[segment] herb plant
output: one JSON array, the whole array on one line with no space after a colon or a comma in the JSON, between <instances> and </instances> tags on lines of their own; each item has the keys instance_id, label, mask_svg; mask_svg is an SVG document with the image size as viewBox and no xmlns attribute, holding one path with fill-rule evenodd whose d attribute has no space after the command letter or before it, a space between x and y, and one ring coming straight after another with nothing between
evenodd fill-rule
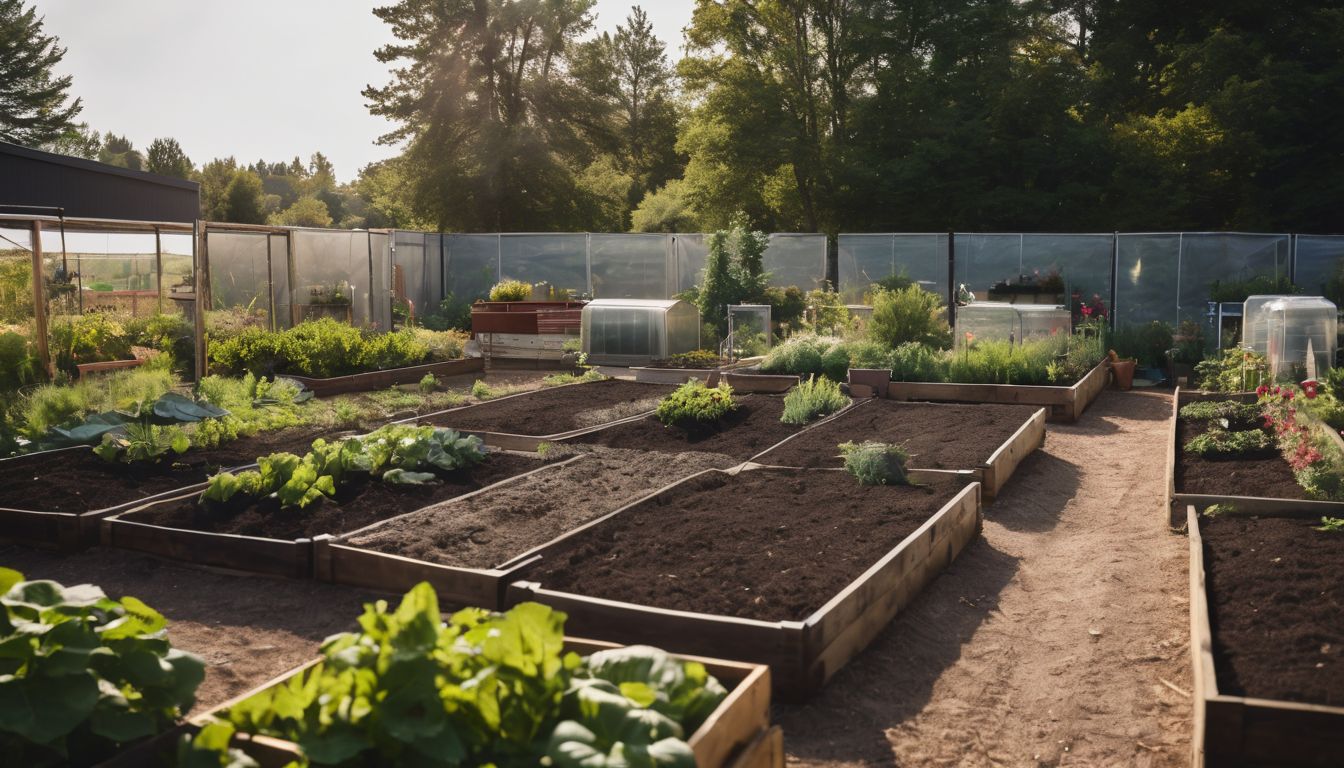
<instances>
[{"instance_id":1,"label":"herb plant","mask_svg":"<svg viewBox=\"0 0 1344 768\"><path fill-rule=\"evenodd\" d=\"M860 443L847 442L838 446L844 461L845 469L863 485L887 485L910 484L905 466L910 454L901 446L870 441Z\"/></svg>"},{"instance_id":2,"label":"herb plant","mask_svg":"<svg viewBox=\"0 0 1344 768\"><path fill-rule=\"evenodd\" d=\"M528 301L532 294L532 285L523 281L513 280L503 280L492 287L489 293L489 300L505 302L512 301Z\"/></svg>"},{"instance_id":3,"label":"herb plant","mask_svg":"<svg viewBox=\"0 0 1344 768\"><path fill-rule=\"evenodd\" d=\"M702 425L717 422L735 409L737 405L733 400L733 390L725 382L713 388L707 387L703 381L693 380L681 386L660 401L654 415L665 425Z\"/></svg>"},{"instance_id":4,"label":"herb plant","mask_svg":"<svg viewBox=\"0 0 1344 768\"><path fill-rule=\"evenodd\" d=\"M1180 408L1179 415L1183 419L1204 421L1220 425L1224 430L1239 431L1257 428L1261 425L1261 410L1259 405L1252 403L1241 403L1234 401L1202 401L1188 404Z\"/></svg>"},{"instance_id":5,"label":"herb plant","mask_svg":"<svg viewBox=\"0 0 1344 768\"><path fill-rule=\"evenodd\" d=\"M802 425L820 416L826 415L842 409L850 403L850 398L842 392L838 383L826 378L818 379L814 376L792 388L785 397L781 421L787 424Z\"/></svg>"},{"instance_id":6,"label":"herb plant","mask_svg":"<svg viewBox=\"0 0 1344 768\"><path fill-rule=\"evenodd\" d=\"M1232 431L1216 427L1186 442L1185 451L1207 458L1234 457L1271 451L1275 450L1275 442L1269 434L1259 429Z\"/></svg>"},{"instance_id":7,"label":"herb plant","mask_svg":"<svg viewBox=\"0 0 1344 768\"><path fill-rule=\"evenodd\" d=\"M1315 530L1331 533L1344 533L1344 518L1327 517L1321 517L1321 525L1315 528Z\"/></svg>"},{"instance_id":8,"label":"herb plant","mask_svg":"<svg viewBox=\"0 0 1344 768\"><path fill-rule=\"evenodd\" d=\"M64 587L54 581L27 581L16 571L0 568L0 748L7 764L30 766L80 765L98 762L122 745L157 734L192 707L196 688L204 678L204 662L194 655L172 648L164 636L165 618L132 596L113 601L92 584Z\"/></svg>"}]
</instances>

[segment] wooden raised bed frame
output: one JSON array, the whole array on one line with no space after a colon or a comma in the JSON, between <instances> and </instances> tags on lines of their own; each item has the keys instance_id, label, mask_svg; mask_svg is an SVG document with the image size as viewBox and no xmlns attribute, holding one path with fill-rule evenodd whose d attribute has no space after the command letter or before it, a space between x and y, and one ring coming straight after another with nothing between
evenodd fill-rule
<instances>
[{"instance_id":1,"label":"wooden raised bed frame","mask_svg":"<svg viewBox=\"0 0 1344 768\"><path fill-rule=\"evenodd\" d=\"M1166 493L1160 513L1168 516L1173 528L1181 524L1181 510L1190 504L1200 512L1214 504L1229 505L1239 512L1265 514L1280 514L1300 511L1317 516L1344 517L1344 502L1186 493L1177 492L1175 484L1176 465L1182 446L1178 445L1177 432L1180 408L1188 403L1212 400L1234 400L1240 402L1255 402L1257 398L1254 393L1227 393L1184 390L1177 388L1172 398L1172 410L1168 428L1166 475ZM1344 442L1334 430L1325 427L1300 410L1297 415L1298 420L1332 437L1340 451L1344 454Z\"/></svg>"},{"instance_id":2,"label":"wooden raised bed frame","mask_svg":"<svg viewBox=\"0 0 1344 768\"><path fill-rule=\"evenodd\" d=\"M783 768L782 736L779 727L769 727L771 678L769 669L761 665L690 656L677 656L683 660L699 662L728 689L727 697L688 739L699 767L710 768L725 766L732 768ZM292 742L270 737L235 736L233 746L242 749L265 768L280 768L300 756L299 748ZM196 730L216 719L227 709L314 666L319 661L315 659L283 674L205 713L189 719L188 730ZM566 638L565 650L585 655L601 650L620 647L610 643Z\"/></svg>"},{"instance_id":3,"label":"wooden raised bed frame","mask_svg":"<svg viewBox=\"0 0 1344 768\"><path fill-rule=\"evenodd\" d=\"M1190 551L1190 595L1191 647L1194 681L1193 764L1196 768L1251 765L1272 766L1333 766L1344 752L1344 708L1220 694L1214 664L1199 512L1194 505L1186 505L1186 517ZM1299 510L1277 511L1278 516L1319 517L1319 512ZM1246 514L1241 509L1228 514Z\"/></svg>"},{"instance_id":4,"label":"wooden raised bed frame","mask_svg":"<svg viewBox=\"0 0 1344 768\"><path fill-rule=\"evenodd\" d=\"M1059 422L1075 422L1108 384L1110 372L1109 360L1104 360L1070 387L984 384L892 382L888 385L886 397L897 400L917 400L955 402L1035 405L1049 408L1049 420Z\"/></svg>"},{"instance_id":5,"label":"wooden raised bed frame","mask_svg":"<svg viewBox=\"0 0 1344 768\"><path fill-rule=\"evenodd\" d=\"M290 375L285 376L302 383L320 397L336 394L383 389L395 385L419 382L426 374L446 377L480 372L484 370L484 360L480 358L465 358L457 360L445 361L413 366L366 372L330 378L318 378Z\"/></svg>"},{"instance_id":6,"label":"wooden raised bed frame","mask_svg":"<svg viewBox=\"0 0 1344 768\"><path fill-rule=\"evenodd\" d=\"M1046 431L1046 411L1041 407L983 462L976 466L967 468L981 484L982 501L992 501L1007 483L1023 460L1044 444ZM750 461L769 465L766 454L808 432L804 429L757 454ZM854 405L810 426L815 426L850 412L854 408L860 408L867 404L869 400L863 400Z\"/></svg>"},{"instance_id":7,"label":"wooden raised bed frame","mask_svg":"<svg viewBox=\"0 0 1344 768\"><path fill-rule=\"evenodd\" d=\"M574 631L620 643L657 645L673 652L724 658L770 665L778 692L799 699L819 689L852 658L862 651L912 599L979 535L981 527L980 486L968 473L911 469L911 477L954 474L966 477L969 483L916 530L805 620L766 621L659 608L547 589L537 582L517 581L507 587L505 606L533 600L565 612ZM730 470L704 470L563 535L505 565L527 567L578 534L701 475L717 472L730 475L742 471L775 471L779 469L747 465ZM845 470L819 469L807 471L828 472Z\"/></svg>"},{"instance_id":8,"label":"wooden raised bed frame","mask_svg":"<svg viewBox=\"0 0 1344 768\"><path fill-rule=\"evenodd\" d=\"M125 502L110 507L78 513L4 508L0 508L0 539L44 545L53 545L63 552L76 552L99 543L101 521L110 516L175 496L195 485L169 490L150 496ZM42 461L65 454L92 450L87 445L32 453L0 461L11 462Z\"/></svg>"}]
</instances>

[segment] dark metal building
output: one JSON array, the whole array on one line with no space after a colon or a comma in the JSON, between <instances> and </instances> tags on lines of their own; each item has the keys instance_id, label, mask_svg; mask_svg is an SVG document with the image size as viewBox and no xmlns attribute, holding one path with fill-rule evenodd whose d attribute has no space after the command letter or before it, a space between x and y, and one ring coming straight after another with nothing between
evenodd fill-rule
<instances>
[{"instance_id":1,"label":"dark metal building","mask_svg":"<svg viewBox=\"0 0 1344 768\"><path fill-rule=\"evenodd\" d=\"M0 142L0 205L63 208L67 217L174 222L191 222L199 218L199 183L150 173L130 170L93 161L40 151Z\"/></svg>"}]
</instances>

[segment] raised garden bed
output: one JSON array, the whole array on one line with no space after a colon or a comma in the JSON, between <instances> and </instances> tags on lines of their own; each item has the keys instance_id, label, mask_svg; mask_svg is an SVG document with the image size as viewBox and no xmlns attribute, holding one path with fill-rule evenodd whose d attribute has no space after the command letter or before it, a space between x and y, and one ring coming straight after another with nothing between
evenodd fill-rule
<instances>
[{"instance_id":1,"label":"raised garden bed","mask_svg":"<svg viewBox=\"0 0 1344 768\"><path fill-rule=\"evenodd\" d=\"M1205 430L1203 425L1180 418L1179 409L1193 402L1212 400L1246 402L1256 402L1255 393L1209 393L1178 389L1173 398L1167 450L1167 490L1163 511L1171 515L1173 524L1179 524L1181 511L1191 503L1201 511L1214 504L1230 505L1245 512L1271 513L1296 509L1311 512L1317 515L1344 516L1344 502L1310 500L1297 482L1289 465L1276 448L1252 455L1213 459L1196 456L1184 450L1185 444ZM1311 424L1306 414L1299 412L1298 419Z\"/></svg>"},{"instance_id":2,"label":"raised garden bed","mask_svg":"<svg viewBox=\"0 0 1344 768\"><path fill-rule=\"evenodd\" d=\"M783 768L782 738L780 730L769 726L771 680L770 670L762 665L693 656L676 656L682 660L700 662L728 691L728 695L687 740L700 768ZM277 768L295 762L302 754L294 742L263 736L236 735L231 746L244 751L264 768ZM221 718L227 710L256 694L280 684L316 665L314 660L281 675L205 713L192 717L185 731L192 732ZM618 647L611 643L566 637L565 650L583 655Z\"/></svg>"},{"instance_id":3,"label":"raised garden bed","mask_svg":"<svg viewBox=\"0 0 1344 768\"><path fill-rule=\"evenodd\" d=\"M439 377L447 377L480 372L484 370L484 360L480 358L466 358L457 360L446 361L325 378L317 378L301 376L287 376L303 384L318 397L351 392L374 391L401 384L417 383L427 375L432 374Z\"/></svg>"},{"instance_id":4,"label":"raised garden bed","mask_svg":"<svg viewBox=\"0 0 1344 768\"><path fill-rule=\"evenodd\" d=\"M404 421L451 428L479 435L486 443L507 449L533 451L543 442L552 442L652 412L660 399L672 391L674 387L611 379L602 381L568 385L507 396L481 404L456 408L411 418Z\"/></svg>"},{"instance_id":5,"label":"raised garden bed","mask_svg":"<svg viewBox=\"0 0 1344 768\"><path fill-rule=\"evenodd\" d=\"M97 457L89 447L76 447L0 460L0 537L25 542L56 545L70 551L97 543L100 518L165 497L202 482L215 471L252 464L258 456L280 451L305 451L325 430L310 428L298 428L265 433L228 442L214 449L192 450L158 466L139 467L109 463Z\"/></svg>"},{"instance_id":6,"label":"raised garden bed","mask_svg":"<svg viewBox=\"0 0 1344 768\"><path fill-rule=\"evenodd\" d=\"M566 612L575 631L622 643L659 643L668 650L770 664L779 691L801 696L819 688L852 657L863 650L888 622L978 534L980 523L979 486L964 473L914 472L919 486L862 486L844 471L752 468L733 472L712 470L696 475L559 538L519 559L526 579L509 585L506 604L539 601Z\"/></svg>"},{"instance_id":7,"label":"raised garden bed","mask_svg":"<svg viewBox=\"0 0 1344 768\"><path fill-rule=\"evenodd\" d=\"M1344 594L1338 574L1344 566L1344 534L1312 530L1321 523L1316 511L1296 511L1261 517L1228 511L1209 521L1192 505L1185 507L1190 543L1191 645L1194 668L1194 764L1198 766L1335 766L1344 752L1344 619L1337 607Z\"/></svg>"},{"instance_id":8,"label":"raised garden bed","mask_svg":"<svg viewBox=\"0 0 1344 768\"><path fill-rule=\"evenodd\" d=\"M740 406L719 424L689 430L676 426L665 426L651 415L571 438L567 442L670 453L693 451L722 454L745 461L804 428L779 421L783 411L783 397L776 395L750 394L735 397Z\"/></svg>"},{"instance_id":9,"label":"raised garden bed","mask_svg":"<svg viewBox=\"0 0 1344 768\"><path fill-rule=\"evenodd\" d=\"M586 302L548 301L477 301L471 308L472 334L553 335L577 334L580 330L582 309Z\"/></svg>"},{"instance_id":10,"label":"raised garden bed","mask_svg":"<svg viewBox=\"0 0 1344 768\"><path fill-rule=\"evenodd\" d=\"M904 382L892 382L888 385L886 397L896 400L917 400L974 403L1016 404L1048 407L1049 421L1074 422L1105 388L1109 382L1110 365L1108 360L1103 360L1079 381L1070 387L982 384Z\"/></svg>"},{"instance_id":11,"label":"raised garden bed","mask_svg":"<svg viewBox=\"0 0 1344 768\"><path fill-rule=\"evenodd\" d=\"M690 452L674 455L596 448L482 490L337 537L318 537L314 544L317 579L400 594L421 581L430 581L443 600L492 607L500 606L510 571L505 566L527 552L550 541L560 532L572 530L685 477L712 467L731 467L738 462L727 457Z\"/></svg>"},{"instance_id":12,"label":"raised garden bed","mask_svg":"<svg viewBox=\"0 0 1344 768\"><path fill-rule=\"evenodd\" d=\"M321 534L337 534L456 497L539 467L539 459L514 454L493 453L485 462L469 470L443 475L437 484L420 487L394 487L377 481L341 487L336 499L319 502L305 509L283 510L271 499L241 504L225 513L212 513L197 501L205 485L196 486L173 496L107 517L101 521L101 542L105 546L139 551L172 559L256 573L308 579L313 573L312 537Z\"/></svg>"},{"instance_id":13,"label":"raised garden bed","mask_svg":"<svg viewBox=\"0 0 1344 768\"><path fill-rule=\"evenodd\" d=\"M666 384L681 384L690 379L707 380L712 374L750 367L759 363L760 358L751 358L734 361L721 358L719 365L712 367L695 367L669 360L655 361L646 366L633 366L628 369L635 377L635 381Z\"/></svg>"},{"instance_id":14,"label":"raised garden bed","mask_svg":"<svg viewBox=\"0 0 1344 768\"><path fill-rule=\"evenodd\" d=\"M837 446L845 442L875 441L903 445L911 455L908 465L915 468L971 470L982 485L982 495L985 500L994 499L1024 458L1045 443L1045 409L1032 406L975 405L910 403L876 399L860 402L837 417L791 437L752 459L761 464L794 467L843 467Z\"/></svg>"}]
</instances>

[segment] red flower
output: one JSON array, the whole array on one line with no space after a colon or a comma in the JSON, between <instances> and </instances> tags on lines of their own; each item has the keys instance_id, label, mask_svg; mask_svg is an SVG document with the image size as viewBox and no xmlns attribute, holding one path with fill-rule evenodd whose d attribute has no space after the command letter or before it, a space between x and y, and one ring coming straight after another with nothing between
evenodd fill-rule
<instances>
[{"instance_id":1,"label":"red flower","mask_svg":"<svg viewBox=\"0 0 1344 768\"><path fill-rule=\"evenodd\" d=\"M1256 389L1256 393L1258 397L1264 397L1269 391L1269 386L1262 384Z\"/></svg>"},{"instance_id":2,"label":"red flower","mask_svg":"<svg viewBox=\"0 0 1344 768\"><path fill-rule=\"evenodd\" d=\"M973 333L968 330L965 334L966 341L969 342L973 341L974 337Z\"/></svg>"},{"instance_id":3,"label":"red flower","mask_svg":"<svg viewBox=\"0 0 1344 768\"><path fill-rule=\"evenodd\" d=\"M1309 399L1313 399L1318 395L1319 387L1319 382L1312 380L1306 380L1301 383L1301 386L1304 396Z\"/></svg>"},{"instance_id":4,"label":"red flower","mask_svg":"<svg viewBox=\"0 0 1344 768\"><path fill-rule=\"evenodd\" d=\"M1085 317L1089 317L1092 313L1091 307L1084 305L1086 306L1081 307L1081 314Z\"/></svg>"}]
</instances>

